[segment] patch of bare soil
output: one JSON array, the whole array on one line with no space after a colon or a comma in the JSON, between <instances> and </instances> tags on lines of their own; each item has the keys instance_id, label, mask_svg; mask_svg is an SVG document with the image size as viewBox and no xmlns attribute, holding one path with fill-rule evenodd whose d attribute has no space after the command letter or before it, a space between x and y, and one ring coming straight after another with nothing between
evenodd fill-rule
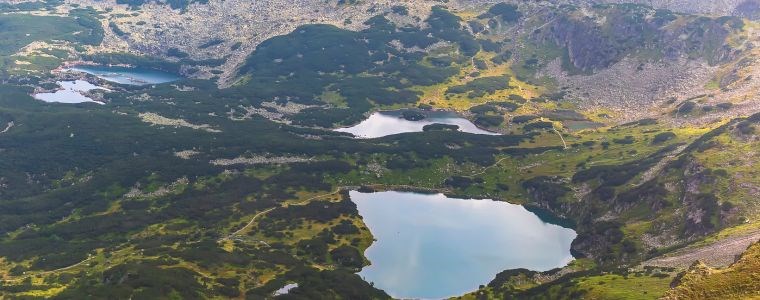
<instances>
[{"instance_id":1,"label":"patch of bare soil","mask_svg":"<svg viewBox=\"0 0 760 300\"><path fill-rule=\"evenodd\" d=\"M751 233L727 238L705 246L695 247L688 247L663 256L651 259L642 263L643 266L649 266L687 268L697 260L699 260L711 267L727 267L735 261L736 257L745 251L751 244L760 240L760 229Z\"/></svg>"}]
</instances>

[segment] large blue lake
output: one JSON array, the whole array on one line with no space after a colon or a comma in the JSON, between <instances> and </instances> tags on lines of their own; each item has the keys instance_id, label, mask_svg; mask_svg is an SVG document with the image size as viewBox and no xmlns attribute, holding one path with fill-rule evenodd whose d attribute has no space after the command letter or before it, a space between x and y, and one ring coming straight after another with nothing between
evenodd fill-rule
<instances>
[{"instance_id":1,"label":"large blue lake","mask_svg":"<svg viewBox=\"0 0 760 300\"><path fill-rule=\"evenodd\" d=\"M120 67L83 65L70 68L71 71L82 72L93 75L105 80L121 84L138 85L158 84L175 81L182 78L174 74L153 69Z\"/></svg>"},{"instance_id":2,"label":"large blue lake","mask_svg":"<svg viewBox=\"0 0 760 300\"><path fill-rule=\"evenodd\" d=\"M489 282L501 271L518 268L542 271L564 266L572 260L570 245L576 234L574 230L545 222L521 206L489 200L469 200L449 198L441 194L426 194L399 192L360 193L352 190L350 196L376 240L364 253L372 263L360 271L359 275L395 298L415 298L436 299L460 295L476 290L478 286Z\"/></svg>"},{"instance_id":3,"label":"large blue lake","mask_svg":"<svg viewBox=\"0 0 760 300\"><path fill-rule=\"evenodd\" d=\"M350 133L359 138L375 138L395 134L410 132L419 132L423 131L424 126L437 123L442 124L455 125L459 126L459 131L477 134L492 135L499 135L497 133L481 129L467 119L453 112L439 111L427 111L423 113L426 117L422 120L412 121L404 119L402 115L403 111L383 111L373 113L365 120L354 126L336 129L335 131Z\"/></svg>"}]
</instances>

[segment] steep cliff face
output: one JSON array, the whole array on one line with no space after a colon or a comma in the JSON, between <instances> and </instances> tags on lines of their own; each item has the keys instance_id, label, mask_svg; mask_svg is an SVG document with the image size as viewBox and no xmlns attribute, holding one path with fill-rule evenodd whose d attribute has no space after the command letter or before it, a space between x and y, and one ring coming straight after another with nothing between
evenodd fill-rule
<instances>
[{"instance_id":1,"label":"steep cliff face","mask_svg":"<svg viewBox=\"0 0 760 300\"><path fill-rule=\"evenodd\" d=\"M703 236L717 229L721 222L719 212L720 208L717 198L712 194L700 192L702 186L714 184L715 179L707 173L703 167L691 161L684 169L683 174L683 178L684 190L682 198L683 205L685 209L684 216L684 225L683 234L687 239L691 239Z\"/></svg>"},{"instance_id":2,"label":"steep cliff face","mask_svg":"<svg viewBox=\"0 0 760 300\"><path fill-rule=\"evenodd\" d=\"M601 264L629 262L648 257L670 247L695 241L726 228L745 223L754 214L757 203L755 196L744 196L742 187L753 187L756 181L752 178L745 178L736 167L748 164L734 159L738 155L720 156L716 152L730 152L753 148L757 140L754 128L760 121L760 113L748 118L738 118L709 131L687 144L674 144L648 156L622 165L597 165L576 172L570 181L555 177L541 176L524 181L523 185L533 205L540 206L575 221L578 234L572 245L573 251L594 259Z\"/></svg>"},{"instance_id":3,"label":"steep cliff face","mask_svg":"<svg viewBox=\"0 0 760 300\"><path fill-rule=\"evenodd\" d=\"M664 59L673 60L684 57L691 59L704 59L711 64L720 64L734 59L742 50L729 45L727 39L742 28L743 23L740 19L731 17L713 18L679 15L667 11L657 10L645 6L625 4L627 5L599 5L588 8L567 7L559 9L556 15L547 16L548 30L535 30L531 38L541 43L550 43L565 50L565 65L589 73L606 68L628 55L636 55L643 59Z\"/></svg>"}]
</instances>

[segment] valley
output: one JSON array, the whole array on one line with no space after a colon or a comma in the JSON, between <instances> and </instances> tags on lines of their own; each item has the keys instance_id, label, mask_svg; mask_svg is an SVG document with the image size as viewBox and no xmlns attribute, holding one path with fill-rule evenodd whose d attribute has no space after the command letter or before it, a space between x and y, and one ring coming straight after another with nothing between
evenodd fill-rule
<instances>
[{"instance_id":1,"label":"valley","mask_svg":"<svg viewBox=\"0 0 760 300\"><path fill-rule=\"evenodd\" d=\"M757 170L760 119L757 11L751 1L603 1L597 4L586 1L282 1L0 0L0 40L0 49L0 299L206 299L383 299L397 297L480 299L629 299L750 298L760 296L755 279L760 222L760 175Z\"/></svg>"}]
</instances>

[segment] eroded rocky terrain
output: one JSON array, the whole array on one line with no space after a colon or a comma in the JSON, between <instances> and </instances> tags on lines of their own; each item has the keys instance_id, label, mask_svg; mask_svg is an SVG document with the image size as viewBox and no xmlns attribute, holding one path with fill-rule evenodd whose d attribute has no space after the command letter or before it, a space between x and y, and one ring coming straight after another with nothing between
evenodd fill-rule
<instances>
[{"instance_id":1,"label":"eroded rocky terrain","mask_svg":"<svg viewBox=\"0 0 760 300\"><path fill-rule=\"evenodd\" d=\"M349 195L349 190L373 191L388 190L438 192L463 198L485 198L520 204L540 217L573 229L578 234L571 246L575 260L563 268L542 272L520 269L505 270L464 298L656 298L670 292L700 291L703 275L746 273L735 265L722 271L691 263L699 259L711 267L725 267L757 237L760 220L760 174L757 167L760 122L758 29L752 1L646 1L651 6L577 1L220 1L75 0L36 2L0 1L0 85L0 297L117 298L270 298L289 285L291 296L310 298L388 298L387 294L356 274L370 263L363 253L376 241ZM413 123L442 112L479 128L480 134L460 132L458 125L432 124L418 131L364 139L336 129L356 125L380 110L396 110L399 117ZM60 80L83 80L108 88L96 93L103 105L47 103L34 100L35 93L57 90ZM171 74L170 82L118 83L110 77L125 70ZM105 68L103 74L70 71L80 65ZM720 288L744 283L735 280L716 282Z\"/></svg>"},{"instance_id":2,"label":"eroded rocky terrain","mask_svg":"<svg viewBox=\"0 0 760 300\"><path fill-rule=\"evenodd\" d=\"M636 13L648 23L642 29L614 20L627 12L592 8L588 4L577 1L581 9L554 14L555 2L520 2L521 9L529 16L514 27L494 27L489 38L549 42L559 47L568 47L568 57L574 69L568 71L560 58L540 62L545 66L535 77L548 76L568 93L567 97L589 111L602 106L613 110L612 119L621 123L644 117L655 117L688 99L705 98L705 104L731 103L735 105L721 116L737 115L758 107L751 100L755 95L757 81L747 80L758 68L754 53L758 37L755 26L745 26L741 31L731 32L731 25L701 24L694 18L681 18L681 26L670 22L675 16L642 10ZM258 44L272 37L289 33L301 25L317 23L328 24L350 30L363 30L369 18L381 12L399 26L421 24L437 1L360 1L350 4L327 1L300 1L293 3L282 1L210 1L206 4L194 3L177 10L169 5L151 2L135 7L117 4L112 1L86 1L70 0L69 4L57 8L54 14L63 14L77 5L90 6L104 13L105 38L101 45L90 49L90 53L123 52L156 56L176 61L188 58L198 61L214 61L210 64L183 67L185 74L197 78L214 78L222 86L230 86L237 80L236 71ZM644 1L649 5L694 13L690 8L700 8L699 12L714 15L736 15L729 7L752 5L742 2L670 2ZM493 1L460 1L446 3L452 11L470 14L475 11L481 11ZM522 41L506 48L513 50L516 58L530 53ZM651 41L638 41L632 38L654 30L663 36ZM726 44L713 49L693 49L691 45L711 45L726 40ZM401 5L409 9L403 15L393 12L392 7ZM663 53L646 53L655 48L668 49ZM526 32L527 28L542 27L544 31ZM706 35L694 36L695 30L705 30ZM608 24L614 24L619 26L607 30ZM606 35L619 36L616 41ZM733 50L721 50L729 45Z\"/></svg>"}]
</instances>

